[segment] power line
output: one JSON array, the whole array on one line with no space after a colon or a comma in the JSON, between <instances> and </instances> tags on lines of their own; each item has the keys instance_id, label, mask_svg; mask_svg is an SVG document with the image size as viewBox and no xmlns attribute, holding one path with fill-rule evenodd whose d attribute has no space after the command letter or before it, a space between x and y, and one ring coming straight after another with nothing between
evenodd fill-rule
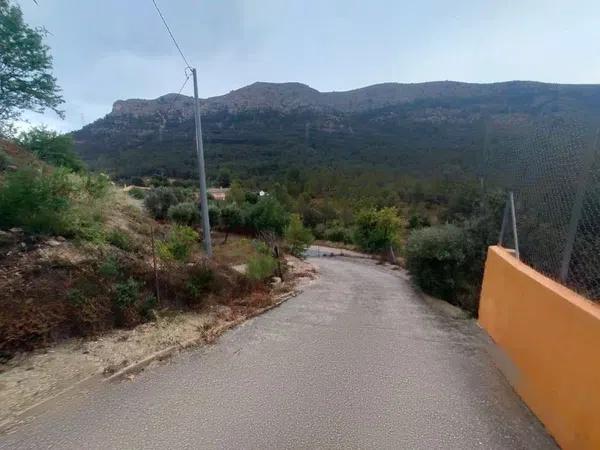
<instances>
[{"instance_id":1,"label":"power line","mask_svg":"<svg viewBox=\"0 0 600 450\"><path fill-rule=\"evenodd\" d=\"M191 76L187 73L187 69L186 71L186 78L183 83L176 95L171 102L169 106L166 110L166 115L168 115L171 111L175 104L179 96L187 84Z\"/></svg>"},{"instance_id":2,"label":"power line","mask_svg":"<svg viewBox=\"0 0 600 450\"><path fill-rule=\"evenodd\" d=\"M191 66L188 62L180 47L173 34L164 16L158 6L156 2L156 0L152 0L153 4L161 19L173 42L180 54L185 63L187 68L191 68Z\"/></svg>"}]
</instances>

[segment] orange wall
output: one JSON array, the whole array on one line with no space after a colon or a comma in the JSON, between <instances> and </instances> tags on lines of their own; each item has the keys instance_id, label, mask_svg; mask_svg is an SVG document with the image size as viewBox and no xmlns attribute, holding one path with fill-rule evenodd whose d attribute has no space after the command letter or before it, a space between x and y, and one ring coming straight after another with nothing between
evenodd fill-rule
<instances>
[{"instance_id":1,"label":"orange wall","mask_svg":"<svg viewBox=\"0 0 600 450\"><path fill-rule=\"evenodd\" d=\"M516 260L510 253L500 247L489 247L479 311L479 322L508 359L512 367L504 371L518 393L563 448L568 449L600 449L600 307Z\"/></svg>"}]
</instances>

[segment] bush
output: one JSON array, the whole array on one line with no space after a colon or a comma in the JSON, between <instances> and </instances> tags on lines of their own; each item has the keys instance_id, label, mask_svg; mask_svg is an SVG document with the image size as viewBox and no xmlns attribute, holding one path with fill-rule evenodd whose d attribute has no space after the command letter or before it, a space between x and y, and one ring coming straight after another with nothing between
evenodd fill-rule
<instances>
[{"instance_id":1,"label":"bush","mask_svg":"<svg viewBox=\"0 0 600 450\"><path fill-rule=\"evenodd\" d=\"M115 286L115 295L113 300L113 304L121 311L133 306L138 299L140 295L140 284L134 278L130 278L126 281L121 283L117 283Z\"/></svg>"},{"instance_id":2,"label":"bush","mask_svg":"<svg viewBox=\"0 0 600 450\"><path fill-rule=\"evenodd\" d=\"M131 178L130 183L132 185L136 186L145 187L145 184L144 179L138 176L135 176Z\"/></svg>"},{"instance_id":3,"label":"bush","mask_svg":"<svg viewBox=\"0 0 600 450\"><path fill-rule=\"evenodd\" d=\"M155 219L163 220L167 218L169 208L179 203L179 201L172 189L165 187L159 187L151 190L146 196L144 202L145 205Z\"/></svg>"},{"instance_id":4,"label":"bush","mask_svg":"<svg viewBox=\"0 0 600 450\"><path fill-rule=\"evenodd\" d=\"M65 234L70 230L69 215L71 211L71 200L75 187L70 179L66 170L38 170L31 168L26 168L7 174L0 191L0 226L6 228L15 226L24 228L28 232L38 233Z\"/></svg>"},{"instance_id":5,"label":"bush","mask_svg":"<svg viewBox=\"0 0 600 450\"><path fill-rule=\"evenodd\" d=\"M110 255L100 266L98 269L99 272L103 277L111 279L117 278L121 275L122 271L121 267L116 257Z\"/></svg>"},{"instance_id":6,"label":"bush","mask_svg":"<svg viewBox=\"0 0 600 450\"><path fill-rule=\"evenodd\" d=\"M5 170L14 163L11 157L7 154L0 147L0 171L4 171Z\"/></svg>"},{"instance_id":7,"label":"bush","mask_svg":"<svg viewBox=\"0 0 600 450\"><path fill-rule=\"evenodd\" d=\"M139 200L144 200L145 198L145 192L143 189L137 188L134 187L128 191L128 194L132 197Z\"/></svg>"},{"instance_id":8,"label":"bush","mask_svg":"<svg viewBox=\"0 0 600 450\"><path fill-rule=\"evenodd\" d=\"M21 133L18 140L21 145L28 149L39 158L44 161L55 166L64 167L76 172L84 170L84 164L75 153L73 149L73 139L68 135L61 135L55 132L42 127L38 127L25 132Z\"/></svg>"},{"instance_id":9,"label":"bush","mask_svg":"<svg viewBox=\"0 0 600 450\"><path fill-rule=\"evenodd\" d=\"M465 265L467 255L465 245L465 235L462 229L454 225L440 225L412 231L407 242L405 255L407 268L415 281L426 293L456 303L459 295L459 290L465 288Z\"/></svg>"},{"instance_id":10,"label":"bush","mask_svg":"<svg viewBox=\"0 0 600 450\"><path fill-rule=\"evenodd\" d=\"M294 213L290 218L290 223L286 228L284 234L290 253L297 257L301 257L314 240L314 238L310 230L304 227L299 215Z\"/></svg>"},{"instance_id":11,"label":"bush","mask_svg":"<svg viewBox=\"0 0 600 450\"><path fill-rule=\"evenodd\" d=\"M186 287L193 300L198 300L201 295L211 290L215 280L215 276L211 267L207 265L200 265L196 267L195 266L186 284Z\"/></svg>"},{"instance_id":12,"label":"bush","mask_svg":"<svg viewBox=\"0 0 600 450\"><path fill-rule=\"evenodd\" d=\"M221 212L218 206L213 203L208 204L209 221L211 225L218 225L220 221L220 216Z\"/></svg>"},{"instance_id":13,"label":"bush","mask_svg":"<svg viewBox=\"0 0 600 450\"><path fill-rule=\"evenodd\" d=\"M193 203L189 202L185 202L175 205L171 206L168 211L168 217L173 221L181 225L193 225L199 223L201 219L200 212L197 205Z\"/></svg>"},{"instance_id":14,"label":"bush","mask_svg":"<svg viewBox=\"0 0 600 450\"><path fill-rule=\"evenodd\" d=\"M236 203L231 203L226 205L221 209L220 220L220 224L226 233L226 240L229 233L235 230L243 225L243 221L242 214L241 210Z\"/></svg>"},{"instance_id":15,"label":"bush","mask_svg":"<svg viewBox=\"0 0 600 450\"><path fill-rule=\"evenodd\" d=\"M345 227L340 223L335 221L331 224L323 227L322 235L324 239L329 241L336 242L341 242L347 244L352 242L352 234L351 230Z\"/></svg>"},{"instance_id":16,"label":"bush","mask_svg":"<svg viewBox=\"0 0 600 450\"><path fill-rule=\"evenodd\" d=\"M277 266L277 260L271 256L261 253L259 253L248 260L246 274L248 278L254 281L264 281L273 275Z\"/></svg>"},{"instance_id":17,"label":"bush","mask_svg":"<svg viewBox=\"0 0 600 450\"><path fill-rule=\"evenodd\" d=\"M396 209L392 207L387 207L378 210L374 209L364 210L358 214L354 236L355 243L364 250L370 252L376 252L387 251L391 247L398 245L401 230L403 229L403 223Z\"/></svg>"},{"instance_id":18,"label":"bush","mask_svg":"<svg viewBox=\"0 0 600 450\"><path fill-rule=\"evenodd\" d=\"M131 237L125 232L117 229L113 229L107 234L106 239L108 243L122 250L127 251L132 249L131 241Z\"/></svg>"},{"instance_id":19,"label":"bush","mask_svg":"<svg viewBox=\"0 0 600 450\"><path fill-rule=\"evenodd\" d=\"M169 235L167 240L158 243L158 254L163 260L170 261L187 262L191 254L194 244L198 241L199 237L198 233L190 227L175 225Z\"/></svg>"},{"instance_id":20,"label":"bush","mask_svg":"<svg viewBox=\"0 0 600 450\"><path fill-rule=\"evenodd\" d=\"M265 231L270 231L281 236L289 222L289 214L283 208L278 201L272 198L260 199L255 205L250 205L246 213L245 221L245 225L252 230L257 233Z\"/></svg>"}]
</instances>

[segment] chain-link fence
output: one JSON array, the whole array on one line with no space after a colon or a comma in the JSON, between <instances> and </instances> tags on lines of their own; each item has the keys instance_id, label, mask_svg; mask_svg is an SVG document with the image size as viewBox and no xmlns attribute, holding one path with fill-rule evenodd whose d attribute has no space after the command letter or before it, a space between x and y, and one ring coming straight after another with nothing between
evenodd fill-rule
<instances>
[{"instance_id":1,"label":"chain-link fence","mask_svg":"<svg viewBox=\"0 0 600 450\"><path fill-rule=\"evenodd\" d=\"M507 202L500 240L502 246L515 249L520 259L537 270L555 279L593 300L600 300L600 145L598 131L583 122L568 121L559 117L549 117L535 121L512 124L490 122L487 129L482 176L488 186L500 187L507 192ZM511 205L511 193L514 200Z\"/></svg>"}]
</instances>

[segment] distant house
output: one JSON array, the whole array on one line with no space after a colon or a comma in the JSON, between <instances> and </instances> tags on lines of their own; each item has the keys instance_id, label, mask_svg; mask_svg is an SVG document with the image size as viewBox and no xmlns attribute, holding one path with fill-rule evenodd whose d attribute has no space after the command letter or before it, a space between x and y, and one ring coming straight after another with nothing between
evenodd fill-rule
<instances>
[{"instance_id":1,"label":"distant house","mask_svg":"<svg viewBox=\"0 0 600 450\"><path fill-rule=\"evenodd\" d=\"M229 188L208 188L208 193L215 199L213 200L222 201L226 200L229 190Z\"/></svg>"}]
</instances>

